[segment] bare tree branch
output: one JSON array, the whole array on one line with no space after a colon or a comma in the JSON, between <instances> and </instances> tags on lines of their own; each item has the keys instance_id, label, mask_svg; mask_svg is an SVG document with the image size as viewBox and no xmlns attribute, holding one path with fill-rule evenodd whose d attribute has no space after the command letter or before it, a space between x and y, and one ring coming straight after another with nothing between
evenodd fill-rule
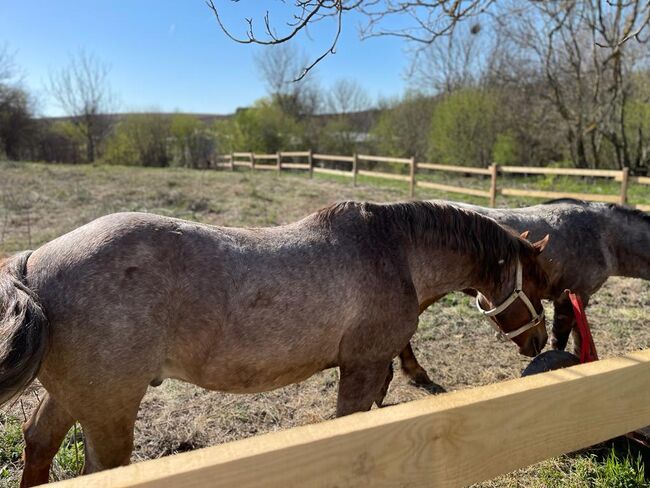
<instances>
[{"instance_id":1,"label":"bare tree branch","mask_svg":"<svg viewBox=\"0 0 650 488\"><path fill-rule=\"evenodd\" d=\"M472 30L480 28L481 22L489 21L507 22L507 17L534 8L545 12L552 23L559 29L572 11L589 9L597 14L593 24L598 34L597 45L616 51L632 39L646 43L650 37L650 2L646 0L619 0L615 2L608 0L514 0L499 2L492 0L299 0L277 0L273 5L283 5L292 11L292 21L287 23L288 31L278 35L268 10L263 16L263 35L256 31L253 18L245 18L246 32L243 37L235 36L223 21L221 11L224 7L217 7L214 0L205 1L214 14L219 26L229 38L239 43L250 44L275 45L289 41L306 31L309 26L324 19L335 17L336 21L331 41L326 49L311 62L306 65L297 79L302 79L313 67L330 54L334 54L343 26L343 18L346 13L354 10L366 17L366 23L361 30L362 39L381 36L394 36L415 44L430 45L441 37L451 36L458 25L470 23ZM388 28L388 23L399 24L398 28ZM240 4L239 0L229 0L229 4ZM228 4L228 0L222 0L221 4Z\"/></svg>"},{"instance_id":2,"label":"bare tree branch","mask_svg":"<svg viewBox=\"0 0 650 488\"><path fill-rule=\"evenodd\" d=\"M212 11L221 30L233 41L244 44L275 45L284 43L294 38L300 33L307 30L309 25L330 17L335 17L336 21L335 31L331 42L327 48L311 62L305 65L301 72L293 81L302 80L319 62L329 55L335 53L337 44L342 30L344 12L358 8L364 2L360 0L347 1L343 0L294 0L294 7L293 22L286 23L290 29L285 34L277 35L276 30L271 23L269 10L263 15L264 32L263 36L258 35L254 26L254 20L250 18L245 19L247 26L245 37L236 37L224 23L221 15L213 0L206 0L206 4ZM230 0L234 3L238 3L238 0Z\"/></svg>"}]
</instances>

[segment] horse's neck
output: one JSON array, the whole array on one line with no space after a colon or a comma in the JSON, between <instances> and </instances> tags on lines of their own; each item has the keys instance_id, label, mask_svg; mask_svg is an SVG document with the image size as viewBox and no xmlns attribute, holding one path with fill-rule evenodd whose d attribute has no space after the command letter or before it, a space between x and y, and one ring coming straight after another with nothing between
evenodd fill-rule
<instances>
[{"instance_id":1,"label":"horse's neck","mask_svg":"<svg viewBox=\"0 0 650 488\"><path fill-rule=\"evenodd\" d=\"M433 299L444 295L452 291L470 288L483 290L484 286L477 277L477 271L480 265L475 257L444 248L434 249L423 247L414 246L409 248L408 255L408 262L412 278L420 304L427 303Z\"/></svg>"},{"instance_id":2,"label":"horse's neck","mask_svg":"<svg viewBox=\"0 0 650 488\"><path fill-rule=\"evenodd\" d=\"M610 221L607 238L609 242L609 248L613 254L612 258L615 270L613 274L620 276L639 278L650 280L650 224L642 220L627 219L615 215Z\"/></svg>"}]
</instances>

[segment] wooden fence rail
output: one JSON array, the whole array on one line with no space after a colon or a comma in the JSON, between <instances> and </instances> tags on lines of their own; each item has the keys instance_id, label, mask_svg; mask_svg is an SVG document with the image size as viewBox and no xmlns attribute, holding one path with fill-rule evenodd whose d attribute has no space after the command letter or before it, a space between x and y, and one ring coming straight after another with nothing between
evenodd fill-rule
<instances>
[{"instance_id":1,"label":"wooden fence rail","mask_svg":"<svg viewBox=\"0 0 650 488\"><path fill-rule=\"evenodd\" d=\"M419 486L458 487L486 480L561 454L590 446L650 424L650 353L649 349L618 358L604 360L534 376L447 394L315 424L141 463L56 484L62 488L95 487L182 487L234 486L241 488L274 486L291 487Z\"/></svg>"},{"instance_id":2,"label":"wooden fence rail","mask_svg":"<svg viewBox=\"0 0 650 488\"><path fill-rule=\"evenodd\" d=\"M348 177L352 178L353 185L357 185L358 176L372 177L400 181L409 183L409 192L411 197L415 196L416 187L487 198L491 207L496 206L497 195L551 199L568 198L624 204L628 204L628 190L630 184L650 185L650 177L630 177L628 167L621 170L600 170L576 168L557 168L517 166L500 166L493 164L488 168L471 167L423 162L416 162L414 158L399 158L373 155L357 154L351 156L314 153L310 150L279 152L275 154L260 154L245 152L234 152L229 155L219 157L218 167L228 167L233 170L238 166L248 167L254 170L283 169L308 170L310 174L317 173ZM541 175L572 176L611 179L620 183L619 195L550 191L544 190L498 187L498 174ZM430 172L448 172L490 177L489 187L482 189L464 187L432 182L418 177ZM360 163L385 163L409 166L409 174L372 169L363 169L359 167ZM346 169L326 167L322 163L351 163ZM632 206L645 211L650 211L650 205L638 204ZM293 162L284 162L286 158L291 158ZM306 162L295 162L302 159ZM270 165L269 160L275 163Z\"/></svg>"}]
</instances>

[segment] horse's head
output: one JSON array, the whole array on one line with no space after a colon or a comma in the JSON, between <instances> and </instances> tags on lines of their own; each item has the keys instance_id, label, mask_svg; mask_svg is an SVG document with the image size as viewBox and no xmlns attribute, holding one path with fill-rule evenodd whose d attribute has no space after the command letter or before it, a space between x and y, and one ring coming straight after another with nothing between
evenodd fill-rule
<instances>
[{"instance_id":1,"label":"horse's head","mask_svg":"<svg viewBox=\"0 0 650 488\"><path fill-rule=\"evenodd\" d=\"M519 346L519 352L524 355L534 357L544 348L548 338L545 325L544 309L541 300L547 287L547 279L545 273L538 263L538 258L548 243L549 236L532 244L525 240L526 232L519 239L519 247L520 251L517 257L502 264L510 267L502 273L505 278L489 292L477 294L476 303L479 310L490 319L500 338L504 340L511 339Z\"/></svg>"}]
</instances>

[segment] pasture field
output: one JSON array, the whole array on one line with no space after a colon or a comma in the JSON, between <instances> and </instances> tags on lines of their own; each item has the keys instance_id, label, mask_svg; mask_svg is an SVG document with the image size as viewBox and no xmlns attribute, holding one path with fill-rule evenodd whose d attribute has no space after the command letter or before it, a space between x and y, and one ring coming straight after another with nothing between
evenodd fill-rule
<instances>
[{"instance_id":1,"label":"pasture field","mask_svg":"<svg viewBox=\"0 0 650 488\"><path fill-rule=\"evenodd\" d=\"M151 169L136 167L82 166L0 163L0 251L7 253L39 245L104 214L120 211L146 211L219 225L244 226L265 226L291 222L332 202L345 199L395 201L406 198L403 186L379 185L363 178L355 190L347 180L317 177L310 181L305 175L174 169ZM181 382L166 380L160 387L150 388L143 402L136 427L134 461L140 461L332 418L335 408L338 372L329 369L301 383L263 394L235 395L212 392ZM433 380L448 390L464 389L517 377L528 362L511 344L498 342L486 321L478 315L468 297L452 293L423 313L414 342L416 353ZM650 282L614 277L593 297L588 312L599 354L603 358L650 347ZM606 478L615 470L638 473L636 466L598 461L592 451L547 461L479 485L483 487L611 486ZM20 422L34 409L41 390L34 384L20 400L0 413L0 486L17 487L21 468ZM54 466L55 479L70 477L80 466L82 453L72 431ZM432 393L411 386L397 370L386 400L389 405L423 397ZM418 190L419 198L442 196ZM553 422L553 411L538 421ZM510 205L526 202L509 199ZM637 483L619 486L644 486Z\"/></svg>"}]
</instances>

